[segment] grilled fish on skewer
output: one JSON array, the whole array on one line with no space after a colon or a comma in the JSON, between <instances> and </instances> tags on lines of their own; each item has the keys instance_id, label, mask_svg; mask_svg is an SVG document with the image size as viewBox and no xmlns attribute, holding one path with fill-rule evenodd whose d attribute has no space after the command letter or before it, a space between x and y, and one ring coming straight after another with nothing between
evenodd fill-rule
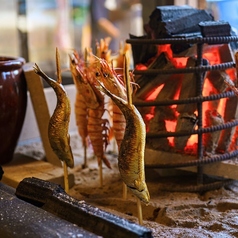
<instances>
[{"instance_id":1,"label":"grilled fish on skewer","mask_svg":"<svg viewBox=\"0 0 238 238\"><path fill-rule=\"evenodd\" d=\"M60 79L56 81L50 78L41 70L37 64L35 64L34 71L39 75L52 87L56 94L57 98L57 104L53 114L50 119L49 124L48 132L49 138L50 143L53 150L56 154L58 158L66 163L68 167L73 168L74 166L74 161L72 152L70 144L70 137L68 133L69 122L71 110L70 106L70 102L66 92L62 84Z\"/></svg>"},{"instance_id":2,"label":"grilled fish on skewer","mask_svg":"<svg viewBox=\"0 0 238 238\"><path fill-rule=\"evenodd\" d=\"M109 91L99 82L100 86L98 88L110 97L121 110L126 118L126 127L124 137L119 151L118 160L118 165L121 176L123 181L132 192L134 194L142 201L147 204L149 203L150 197L145 180L144 165L144 155L146 131L145 125L143 120L140 114L134 105L131 105L126 101L120 98L113 94Z\"/></svg>"}]
</instances>

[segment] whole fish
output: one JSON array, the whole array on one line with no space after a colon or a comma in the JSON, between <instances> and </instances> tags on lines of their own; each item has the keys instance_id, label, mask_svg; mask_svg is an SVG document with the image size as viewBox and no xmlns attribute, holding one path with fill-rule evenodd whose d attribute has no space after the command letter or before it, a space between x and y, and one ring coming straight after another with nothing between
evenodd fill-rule
<instances>
[{"instance_id":1,"label":"whole fish","mask_svg":"<svg viewBox=\"0 0 238 238\"><path fill-rule=\"evenodd\" d=\"M69 122L71 110L70 103L69 99L65 90L60 80L55 81L49 77L41 70L37 64L35 64L34 71L39 75L52 87L56 94L57 100L57 104L52 116L51 117L49 123L48 131L49 141L52 148L60 160L65 162L68 167L73 168L74 166L74 160L70 144L70 137L68 133Z\"/></svg>"},{"instance_id":2,"label":"whole fish","mask_svg":"<svg viewBox=\"0 0 238 238\"><path fill-rule=\"evenodd\" d=\"M150 197L148 189L145 181L144 162L144 155L146 132L146 128L143 120L139 112L133 104L130 104L125 100L113 94L105 88L103 84L98 81L100 86L98 88L110 97L120 109L123 113L125 117L126 121L126 127L124 137L121 143L118 158L118 165L120 174L123 181L132 192L135 195L143 202L147 204L149 203Z\"/></svg>"}]
</instances>

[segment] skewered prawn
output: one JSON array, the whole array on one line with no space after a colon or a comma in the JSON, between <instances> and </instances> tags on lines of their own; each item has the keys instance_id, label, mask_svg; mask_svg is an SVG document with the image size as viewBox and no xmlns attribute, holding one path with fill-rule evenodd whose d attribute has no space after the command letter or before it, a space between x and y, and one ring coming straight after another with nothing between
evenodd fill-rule
<instances>
[{"instance_id":1,"label":"skewered prawn","mask_svg":"<svg viewBox=\"0 0 238 238\"><path fill-rule=\"evenodd\" d=\"M110 51L109 46L111 39L110 37L106 37L106 38L100 40L100 42L97 42L96 47L96 53L97 57L104 59L108 62L110 61L111 57L111 49Z\"/></svg>"},{"instance_id":2,"label":"skewered prawn","mask_svg":"<svg viewBox=\"0 0 238 238\"><path fill-rule=\"evenodd\" d=\"M78 128L79 135L80 135L82 139L82 143L84 147L87 147L87 139L88 133L87 126L88 122L87 113L88 115L85 99L82 95L77 92L76 91L75 106L75 116L76 124Z\"/></svg>"},{"instance_id":3,"label":"skewered prawn","mask_svg":"<svg viewBox=\"0 0 238 238\"><path fill-rule=\"evenodd\" d=\"M108 143L108 135L109 129L108 124L108 120L102 118L105 111L104 104L104 97L95 87L91 82L92 75L89 68L85 67L78 67L79 65L78 61L79 57L74 52L74 56L75 57L71 56L71 70L75 84L77 88L78 93L83 96L84 101L87 108L83 111L86 112L87 110L87 122L84 122L83 125L81 124L87 132L95 154L98 159L99 164L101 160L105 163L107 167L111 168L110 164L106 157L105 158L104 152ZM76 101L77 105L76 106L83 106L80 101ZM76 107L76 115L80 114L77 107ZM76 119L79 121L81 118Z\"/></svg>"},{"instance_id":4,"label":"skewered prawn","mask_svg":"<svg viewBox=\"0 0 238 238\"><path fill-rule=\"evenodd\" d=\"M84 97L85 101L86 104L88 108L96 109L99 105L99 102L97 101L97 97L93 89L92 90L92 86L89 82L86 76L86 69L85 65L81 62L80 58L77 53L78 52L74 52L71 56L70 54L70 68L73 79L78 93Z\"/></svg>"},{"instance_id":5,"label":"skewered prawn","mask_svg":"<svg viewBox=\"0 0 238 238\"><path fill-rule=\"evenodd\" d=\"M88 108L88 126L87 124L88 133L91 143L93 147L94 153L98 159L98 161L99 165L101 160L105 163L108 168L112 168L109 162L105 156L104 153L108 144L108 140L109 128L108 126L109 122L107 119L103 119L102 117L105 111L104 104L104 96L95 88L94 87L95 93L96 95L97 93L97 101L99 102L99 106L96 109Z\"/></svg>"},{"instance_id":6,"label":"skewered prawn","mask_svg":"<svg viewBox=\"0 0 238 238\"><path fill-rule=\"evenodd\" d=\"M102 59L96 59L95 64L96 65L93 65L95 73L95 79L101 82L114 94L120 97L121 98L126 99L126 92L125 87L123 82L118 76L111 66L110 67L106 60ZM125 128L126 128L126 122L125 118L123 114L116 104L113 101L113 115L112 117L113 125L112 129L117 143L118 149L120 149L121 141L123 140Z\"/></svg>"},{"instance_id":7,"label":"skewered prawn","mask_svg":"<svg viewBox=\"0 0 238 238\"><path fill-rule=\"evenodd\" d=\"M76 67L77 67L77 63L76 59L74 55L71 55L70 58L70 68L72 76L74 83L76 86L76 97L74 107L75 105L75 116L76 124L78 128L78 132L81 137L84 148L86 148L87 144L87 142L86 144L88 134L87 129L87 108L85 100L81 92L79 91L83 91L81 89L83 82L80 75L78 73ZM86 164L86 161L83 162Z\"/></svg>"},{"instance_id":8,"label":"skewered prawn","mask_svg":"<svg viewBox=\"0 0 238 238\"><path fill-rule=\"evenodd\" d=\"M79 68L83 68L84 66L81 62L79 56L75 50L74 53L70 55L70 69L74 83L76 87L76 91L75 108L75 116L76 124L78 128L78 132L82 140L82 142L84 149L84 167L88 166L87 165L87 160L86 151L87 145L88 131L87 127L88 123L88 108L92 108L96 109L99 105L99 104L96 97L94 92L91 87L84 79L82 70Z\"/></svg>"},{"instance_id":9,"label":"skewered prawn","mask_svg":"<svg viewBox=\"0 0 238 238\"><path fill-rule=\"evenodd\" d=\"M124 66L124 57L126 53L130 51L131 47L130 48L130 44L125 43L124 46L122 42L120 42L119 53L118 57L116 59L116 67L120 69L122 69Z\"/></svg>"},{"instance_id":10,"label":"skewered prawn","mask_svg":"<svg viewBox=\"0 0 238 238\"><path fill-rule=\"evenodd\" d=\"M119 54L116 60L116 65L117 69L113 70L113 66L109 66L109 57L105 57L105 53L103 52L110 52L106 54L107 55L111 53L108 49L108 45L109 45L107 40L101 40L98 49L99 54L97 54L100 58L95 58L95 65L93 65L96 77L96 79L103 83L109 90L112 93L125 100L126 100L126 90L124 85L124 81L119 74L122 74L124 58L124 56L130 49L130 45L128 44L123 45L122 42L120 45ZM112 122L113 124L112 129L119 151L121 143L123 139L126 126L126 122L125 118L123 114L116 104L113 101L112 108Z\"/></svg>"}]
</instances>

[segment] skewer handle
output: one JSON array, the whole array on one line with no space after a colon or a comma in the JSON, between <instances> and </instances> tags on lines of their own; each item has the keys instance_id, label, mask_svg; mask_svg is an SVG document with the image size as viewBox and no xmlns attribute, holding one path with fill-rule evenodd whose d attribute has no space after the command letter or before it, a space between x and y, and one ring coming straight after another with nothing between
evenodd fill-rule
<instances>
[{"instance_id":1,"label":"skewer handle","mask_svg":"<svg viewBox=\"0 0 238 238\"><path fill-rule=\"evenodd\" d=\"M139 198L137 198L137 206L138 220L139 225L143 225L143 220L142 209L141 202Z\"/></svg>"},{"instance_id":2,"label":"skewer handle","mask_svg":"<svg viewBox=\"0 0 238 238\"><path fill-rule=\"evenodd\" d=\"M99 171L100 183L100 187L103 187L103 173L102 162L102 158L99 163Z\"/></svg>"},{"instance_id":3,"label":"skewer handle","mask_svg":"<svg viewBox=\"0 0 238 238\"><path fill-rule=\"evenodd\" d=\"M127 198L127 187L125 183L123 181L123 199L126 200Z\"/></svg>"},{"instance_id":4,"label":"skewer handle","mask_svg":"<svg viewBox=\"0 0 238 238\"><path fill-rule=\"evenodd\" d=\"M69 191L69 187L68 174L68 168L66 163L64 160L63 164L64 162L64 188L66 193L70 192Z\"/></svg>"}]
</instances>

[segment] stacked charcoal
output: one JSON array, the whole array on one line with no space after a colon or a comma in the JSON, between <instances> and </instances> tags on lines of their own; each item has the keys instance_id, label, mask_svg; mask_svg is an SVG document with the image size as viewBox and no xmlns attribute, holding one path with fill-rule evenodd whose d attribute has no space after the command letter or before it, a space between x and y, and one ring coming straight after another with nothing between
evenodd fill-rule
<instances>
[{"instance_id":1,"label":"stacked charcoal","mask_svg":"<svg viewBox=\"0 0 238 238\"><path fill-rule=\"evenodd\" d=\"M137 36L130 35L130 39L156 39L176 37L188 38L197 36L202 37L225 36L229 36L233 34L229 23L222 21L215 21L213 16L205 10L197 9L186 5L184 6L157 6L151 14L148 23L144 24L144 29L146 33L144 36L137 37ZM148 44L142 44L138 45L132 45L133 57L135 67L138 63L146 63L149 59L157 54L157 49L156 45ZM193 45L189 44L176 44L176 43L170 46L174 54L178 54L188 49Z\"/></svg>"},{"instance_id":2,"label":"stacked charcoal","mask_svg":"<svg viewBox=\"0 0 238 238\"><path fill-rule=\"evenodd\" d=\"M205 10L198 9L187 6L159 6L154 10L150 16L149 23L145 27L146 31L155 39L163 38L172 37L179 35L202 34L202 36L207 36L230 35L231 28L229 23L221 21L215 21L212 15Z\"/></svg>"}]
</instances>

